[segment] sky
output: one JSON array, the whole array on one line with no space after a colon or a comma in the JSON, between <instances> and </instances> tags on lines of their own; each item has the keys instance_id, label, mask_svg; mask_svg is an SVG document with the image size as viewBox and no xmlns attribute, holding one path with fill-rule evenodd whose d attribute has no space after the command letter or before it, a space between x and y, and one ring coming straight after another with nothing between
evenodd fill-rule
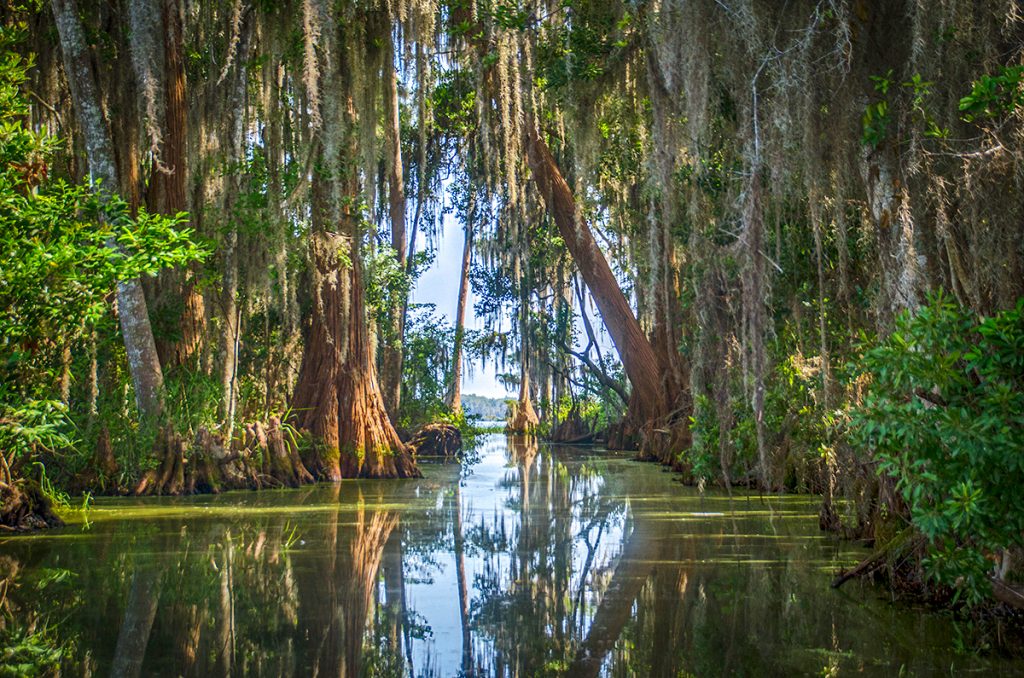
<instances>
[{"instance_id":1,"label":"sky","mask_svg":"<svg viewBox=\"0 0 1024 678\"><path fill-rule=\"evenodd\" d=\"M411 298L412 303L430 303L435 305L437 315L445 318L454 328L464 242L464 231L453 213L444 213L436 254L432 265L421 274L412 291ZM518 394L508 390L495 378L496 368L493 362L484 367L477 359L464 364L462 387L462 393L497 398L515 398ZM615 355L614 347L589 292L585 292L585 298L600 349L609 355ZM474 305L477 298L471 288L466 310L466 329L483 329L483 321L477 318L474 311ZM581 350L586 342L581 329L575 338L575 350ZM582 322L579 308L574 305L574 316L577 327L582 327Z\"/></svg>"},{"instance_id":2,"label":"sky","mask_svg":"<svg viewBox=\"0 0 1024 678\"><path fill-rule=\"evenodd\" d=\"M412 302L417 303L431 303L436 305L436 312L454 326L460 278L464 236L461 226L452 214L444 214L437 254L431 267L422 273L412 292ZM484 368L478 360L466 365L463 372L462 393L497 398L516 397L500 384L495 377L495 367L493 363ZM484 323L476 317L473 306L476 298L471 289L466 310L466 329L482 329Z\"/></svg>"}]
</instances>

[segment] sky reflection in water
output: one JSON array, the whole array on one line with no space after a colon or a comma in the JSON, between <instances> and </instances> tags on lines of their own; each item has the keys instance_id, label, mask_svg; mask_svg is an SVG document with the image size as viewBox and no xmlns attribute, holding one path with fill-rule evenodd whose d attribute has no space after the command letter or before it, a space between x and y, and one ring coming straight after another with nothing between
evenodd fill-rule
<instances>
[{"instance_id":1,"label":"sky reflection in water","mask_svg":"<svg viewBox=\"0 0 1024 678\"><path fill-rule=\"evenodd\" d=\"M128 675L396 675L435 676L649 675L897 675L902 667L912 675L976 670L1011 675L1024 666L954 653L958 630L949 619L889 604L854 582L838 593L829 588L830 573L863 555L819 532L813 497L699 496L653 465L634 463L621 454L559 448L493 434L485 439L472 465L424 465L425 479L416 481L346 481L339 485L212 497L99 500L84 524L36 536L0 541L0 576L11 583L9 604L22 621L47 623L65 644L67 672Z\"/></svg>"}]
</instances>

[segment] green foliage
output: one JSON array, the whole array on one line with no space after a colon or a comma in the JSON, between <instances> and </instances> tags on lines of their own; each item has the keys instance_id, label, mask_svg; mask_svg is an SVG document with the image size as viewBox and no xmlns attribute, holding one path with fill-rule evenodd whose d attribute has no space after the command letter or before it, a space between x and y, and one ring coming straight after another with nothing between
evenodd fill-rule
<instances>
[{"instance_id":1,"label":"green foliage","mask_svg":"<svg viewBox=\"0 0 1024 678\"><path fill-rule=\"evenodd\" d=\"M621 404L617 407L611 407L605 398L590 396L581 397L574 400L564 395L557 405L556 415L558 421L565 421L574 414L584 422L589 430L594 431L604 430L611 424L620 420L622 416Z\"/></svg>"},{"instance_id":2,"label":"green foliage","mask_svg":"<svg viewBox=\"0 0 1024 678\"><path fill-rule=\"evenodd\" d=\"M367 306L375 313L381 326L386 325L385 319L388 312L407 297L411 288L412 278L398 260L395 250L389 246L379 245L376 249L365 257L367 275L365 279L366 299ZM421 252L419 256L424 259L432 256L426 252Z\"/></svg>"},{"instance_id":3,"label":"green foliage","mask_svg":"<svg viewBox=\"0 0 1024 678\"><path fill-rule=\"evenodd\" d=\"M57 674L64 653L59 640L55 638L52 629L45 626L39 629L30 630L22 625L0 633L3 643L3 648L0 652L0 677L24 677Z\"/></svg>"},{"instance_id":4,"label":"green foliage","mask_svg":"<svg viewBox=\"0 0 1024 678\"><path fill-rule=\"evenodd\" d=\"M118 281L156 274L159 269L201 259L208 251L193 241L192 230L178 228L185 215L170 217L148 214L144 209L132 218L125 202L113 196L104 202L90 188L47 179L48 163L55 140L44 131L37 132L25 126L26 101L21 89L32 63L12 52L20 31L0 26L0 262L0 400L0 450L15 461L33 450L68 446L72 441L64 406L58 403L56 390L65 349L77 341L110 310L109 296Z\"/></svg>"},{"instance_id":5,"label":"green foliage","mask_svg":"<svg viewBox=\"0 0 1024 678\"><path fill-rule=\"evenodd\" d=\"M690 162L682 163L676 173L675 178L681 185L697 187L709 197L713 199L719 197L724 191L732 177L739 173L741 167L740 162L736 160L728 162L724 151L720 149L706 156L701 156Z\"/></svg>"},{"instance_id":6,"label":"green foliage","mask_svg":"<svg viewBox=\"0 0 1024 678\"><path fill-rule=\"evenodd\" d=\"M442 74L432 94L431 102L437 126L449 134L460 137L468 136L475 129L476 91L474 87L473 74L466 70L454 69Z\"/></svg>"},{"instance_id":7,"label":"green foliage","mask_svg":"<svg viewBox=\"0 0 1024 678\"><path fill-rule=\"evenodd\" d=\"M166 398L165 417L177 431L196 432L202 425L212 430L220 424L219 410L223 397L223 388L218 377L199 370L177 369L165 379ZM238 398L243 401L243 395Z\"/></svg>"},{"instance_id":8,"label":"green foliage","mask_svg":"<svg viewBox=\"0 0 1024 678\"><path fill-rule=\"evenodd\" d=\"M691 429L693 442L691 447L680 453L680 460L689 466L691 474L700 483L705 483L713 477L719 454L720 434L720 427L710 399L703 393L694 398L694 413L690 418Z\"/></svg>"},{"instance_id":9,"label":"green foliage","mask_svg":"<svg viewBox=\"0 0 1024 678\"><path fill-rule=\"evenodd\" d=\"M17 567L13 571L5 567L0 572L0 657L0 678L61 675L61 662L75 651L75 640L64 634L67 630L63 618L51 623L48 618L11 606L9 598L17 594L18 589L29 589L34 597L59 597L65 601L74 601L76 597L68 593L75 583L75 573L67 569L45 568L33 574L33 579L22 581Z\"/></svg>"},{"instance_id":10,"label":"green foliage","mask_svg":"<svg viewBox=\"0 0 1024 678\"><path fill-rule=\"evenodd\" d=\"M502 2L499 0L492 5L489 12L491 19L495 25L504 29L513 30L524 30L527 26L527 22L529 18L529 13L524 9L520 9L517 2Z\"/></svg>"},{"instance_id":11,"label":"green foliage","mask_svg":"<svg viewBox=\"0 0 1024 678\"><path fill-rule=\"evenodd\" d=\"M1024 105L1024 89L1021 85L1024 80L1024 65L1004 66L996 75L985 75L973 82L971 93L960 99L959 106L963 120L970 122L986 118L998 118L1009 114Z\"/></svg>"},{"instance_id":12,"label":"green foliage","mask_svg":"<svg viewBox=\"0 0 1024 678\"><path fill-rule=\"evenodd\" d=\"M563 10L573 18L558 25L556 30L551 31L538 46L538 83L541 88L562 88L578 82L593 82L608 72L623 55L629 42L636 33L637 23L631 13L622 5L615 3L582 2L578 0L566 0L563 4Z\"/></svg>"},{"instance_id":13,"label":"green foliage","mask_svg":"<svg viewBox=\"0 0 1024 678\"><path fill-rule=\"evenodd\" d=\"M454 342L454 329L435 313L435 307L431 304L418 305L413 303L409 309L404 345L401 411L399 417L399 427L408 430L430 421L436 421L448 413L446 398L451 376L451 353Z\"/></svg>"},{"instance_id":14,"label":"green foliage","mask_svg":"<svg viewBox=\"0 0 1024 678\"><path fill-rule=\"evenodd\" d=\"M928 571L941 582L960 585L968 600L977 603L989 589L990 554L1021 543L1024 523L1024 419L1024 299L1013 309L986 318L978 317L939 293L915 313L900 316L895 331L886 339L863 353L860 366L872 380L863 404L853 411L852 428L855 440L875 450L880 463L880 471L896 479L898 489L909 507L913 524L929 541Z\"/></svg>"},{"instance_id":15,"label":"green foliage","mask_svg":"<svg viewBox=\"0 0 1024 678\"><path fill-rule=\"evenodd\" d=\"M893 114L898 104L906 104L909 109L909 120L922 128L924 137L936 139L946 139L949 135L949 129L940 127L926 105L932 94L933 82L927 81L918 72L911 76L910 80L900 83L894 80L893 70L889 69L884 76L870 76L875 90L881 96L880 100L868 104L862 117L862 143L876 148L891 134L893 122ZM900 90L893 89L898 83Z\"/></svg>"},{"instance_id":16,"label":"green foliage","mask_svg":"<svg viewBox=\"0 0 1024 678\"><path fill-rule=\"evenodd\" d=\"M36 449L52 450L69 446L72 442L67 430L66 407L58 401L50 399L41 400L29 399L15 402L0 402L0 452L12 459L22 458Z\"/></svg>"}]
</instances>

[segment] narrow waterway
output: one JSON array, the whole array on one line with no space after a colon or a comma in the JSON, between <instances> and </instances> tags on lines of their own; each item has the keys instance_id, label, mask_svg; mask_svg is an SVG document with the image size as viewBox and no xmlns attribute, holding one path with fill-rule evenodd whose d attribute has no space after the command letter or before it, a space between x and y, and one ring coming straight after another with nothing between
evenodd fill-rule
<instances>
[{"instance_id":1,"label":"narrow waterway","mask_svg":"<svg viewBox=\"0 0 1024 678\"><path fill-rule=\"evenodd\" d=\"M67 675L523 676L852 675L1020 674L1024 666L956 652L961 631L950 618L889 603L874 589L852 582L839 592L829 589L831 572L858 559L863 553L818 531L815 498L699 495L654 465L637 463L620 453L562 448L492 434L465 465L423 463L424 479L415 481L354 481L295 490L183 498L98 500L83 522L46 533L0 540L0 576L10 617L45 630L63 652Z\"/></svg>"}]
</instances>

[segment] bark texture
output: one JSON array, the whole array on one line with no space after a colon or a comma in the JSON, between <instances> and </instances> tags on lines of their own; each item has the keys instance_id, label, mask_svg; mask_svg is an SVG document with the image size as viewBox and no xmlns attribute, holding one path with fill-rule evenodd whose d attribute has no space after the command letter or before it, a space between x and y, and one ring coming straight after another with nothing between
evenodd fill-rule
<instances>
[{"instance_id":1,"label":"bark texture","mask_svg":"<svg viewBox=\"0 0 1024 678\"><path fill-rule=\"evenodd\" d=\"M94 180L100 182L98 189L104 199L119 185L110 134L101 106L97 83L90 64L89 55L75 0L52 0L52 7L60 38L65 71L72 96L75 111L86 149L90 174ZM139 410L146 418L158 418L163 407L163 374L151 327L145 296L140 281L136 279L117 282L118 315ZM107 245L112 248L119 247L111 238Z\"/></svg>"},{"instance_id":2,"label":"bark texture","mask_svg":"<svg viewBox=\"0 0 1024 678\"><path fill-rule=\"evenodd\" d=\"M451 395L449 403L452 413L456 414L462 411L461 392L463 350L465 334L465 317L469 288L469 274L472 256L472 239L473 233L471 224L467 223L464 233L464 243L455 324L455 335L453 353Z\"/></svg>"},{"instance_id":3,"label":"bark texture","mask_svg":"<svg viewBox=\"0 0 1024 678\"><path fill-rule=\"evenodd\" d=\"M389 213L391 225L391 245L401 270L405 270L408 256L406 228L406 206L405 187L401 149L401 135L398 86L393 40L388 22L384 65L385 77L386 152L387 157L389 204ZM394 420L397 416L401 400L401 382L403 358L403 321L404 301L399 300L393 302L389 311L390 328L387 334L388 340L383 347L382 374L382 393L387 410Z\"/></svg>"},{"instance_id":4,"label":"bark texture","mask_svg":"<svg viewBox=\"0 0 1024 678\"><path fill-rule=\"evenodd\" d=\"M297 427L311 432L317 448L308 461L310 470L321 479L336 481L344 477L404 478L420 476L410 449L402 442L388 415L378 378L375 356L375 339L371 334L361 256L363 215L359 207L362 192L356 163L359 153L354 131L359 127L355 101L353 54L348 51L344 22L321 35L326 47L334 56L321 64L321 77L308 84L311 101L319 101L319 116L323 129L320 162L312 182L312 232L310 242L312 312L298 381L292 403Z\"/></svg>"},{"instance_id":5,"label":"bark texture","mask_svg":"<svg viewBox=\"0 0 1024 678\"><path fill-rule=\"evenodd\" d=\"M187 150L188 133L183 29L178 4L173 0L150 0L139 4L144 6L130 13L133 18L138 14L152 13L163 20L154 34L162 36L163 54L146 54L157 45L138 39L146 33L132 21L134 63L154 63L162 61L162 78L151 85L156 88L162 80L162 98L159 105L147 106L147 115L161 116L162 120L149 121L154 127L159 124L160 144L153 158L147 196L147 207L151 212L172 215L188 211L187 188L188 173ZM190 267L184 270L168 269L161 271L156 281L153 299L154 312L157 317L166 317L169 325L164 332L155 332L156 347L163 367L189 364L202 348L205 334L205 301L197 286L198 268ZM146 93L146 99L158 93Z\"/></svg>"},{"instance_id":6,"label":"bark texture","mask_svg":"<svg viewBox=\"0 0 1024 678\"><path fill-rule=\"evenodd\" d=\"M528 161L534 179L549 212L553 218L568 249L596 303L615 345L632 388L633 405L630 409L637 421L647 425L662 421L670 414L678 395L670 390L674 385L662 378L669 373L645 334L588 225L578 210L574 197L546 143L535 125L530 125L527 134Z\"/></svg>"},{"instance_id":7,"label":"bark texture","mask_svg":"<svg viewBox=\"0 0 1024 678\"><path fill-rule=\"evenodd\" d=\"M378 386L363 297L361 266L357 256L341 258L338 253L349 251L350 240L337 234L321 232L311 235L311 258L313 266L313 307L309 333L292 408L296 413L296 425L312 434L317 447L309 461L310 469L321 479L337 481L344 477L416 477L420 475L408 447L402 442L390 421Z\"/></svg>"}]
</instances>

